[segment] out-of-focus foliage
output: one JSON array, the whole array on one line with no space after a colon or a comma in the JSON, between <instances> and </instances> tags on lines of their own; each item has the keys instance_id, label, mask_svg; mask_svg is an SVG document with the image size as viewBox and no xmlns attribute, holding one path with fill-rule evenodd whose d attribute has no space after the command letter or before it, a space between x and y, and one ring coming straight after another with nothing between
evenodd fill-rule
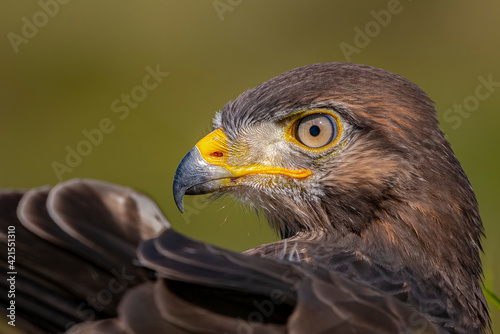
<instances>
[{"instance_id":1,"label":"out-of-focus foliage","mask_svg":"<svg viewBox=\"0 0 500 334\"><path fill-rule=\"evenodd\" d=\"M241 250L276 239L265 222L229 199L219 200L212 204L186 197L187 214L181 215L174 205L171 189L175 168L182 157L209 129L214 112L246 89L289 69L311 63L348 60L378 67L403 75L423 88L436 103L443 129L470 179L477 195L485 227L484 260L486 283L491 291L500 294L500 227L498 223L500 183L499 124L500 86L491 84L476 91L482 80L500 82L500 24L498 20L500 1L488 1L382 1L243 1L227 0L205 1L59 0L0 2L0 187L25 188L57 183L59 179L54 171L54 161L71 168L60 175L62 179L80 177L101 179L137 188L154 198L176 229L190 236L232 249ZM157 67L168 74L155 86L154 80L143 83L143 78ZM68 150L79 150L89 155L71 160L73 168L65 162ZM500 312L492 307L495 331L500 331ZM101 127L109 131L101 136L91 130ZM91 146L82 143L87 137L94 134ZM123 94L135 96L137 103L131 98L128 106ZM456 108L464 104L462 114Z\"/></svg>"}]
</instances>

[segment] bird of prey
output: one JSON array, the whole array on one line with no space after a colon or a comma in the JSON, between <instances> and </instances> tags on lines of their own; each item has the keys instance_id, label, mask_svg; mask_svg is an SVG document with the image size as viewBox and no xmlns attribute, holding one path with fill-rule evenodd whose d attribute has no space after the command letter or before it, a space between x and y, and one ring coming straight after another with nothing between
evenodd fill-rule
<instances>
[{"instance_id":1,"label":"bird of prey","mask_svg":"<svg viewBox=\"0 0 500 334\"><path fill-rule=\"evenodd\" d=\"M134 190L96 180L72 180L55 186L23 191L3 191L0 195L1 244L4 249L10 241L8 231L16 229L15 324L31 333L166 333L481 333L491 330L488 310L481 288L482 269L480 261L482 226L473 189L438 124L433 102L418 86L399 76L377 68L347 63L325 63L296 68L246 91L215 115L212 132L200 140L178 165L173 184L175 201L182 212L184 196L213 193L215 197L228 194L260 211L282 239L239 254L187 238L173 231L152 200ZM11 306L8 261L2 261L1 298L4 310Z\"/></svg>"}]
</instances>

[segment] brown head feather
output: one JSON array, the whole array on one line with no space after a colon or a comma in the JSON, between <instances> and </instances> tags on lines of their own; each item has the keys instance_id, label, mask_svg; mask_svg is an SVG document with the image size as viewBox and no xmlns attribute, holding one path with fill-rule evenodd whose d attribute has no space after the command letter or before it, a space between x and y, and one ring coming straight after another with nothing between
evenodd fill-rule
<instances>
[{"instance_id":1,"label":"brown head feather","mask_svg":"<svg viewBox=\"0 0 500 334\"><path fill-rule=\"evenodd\" d=\"M315 176L299 191L281 191L274 189L259 189L257 196L254 189L238 189L235 195L262 209L273 227L280 229L282 237L290 237L298 242L302 240L315 240L328 246L321 246L322 251L305 251L310 262L331 266L331 258L324 253L349 252L359 254L372 263L398 270L403 267L410 271L415 286L421 281L444 293L450 305L446 312L460 314L459 325L477 329L489 323L486 306L481 290L480 240L482 233L482 225L474 193L468 180L438 124L434 104L420 88L400 76L372 67L343 63L327 63L307 66L287 72L243 93L234 101L226 105L214 124L215 128L222 128L233 141L244 136L248 129L266 122L278 121L298 110L320 108L330 109L338 114L344 124L343 144L336 153L326 157L294 156L295 164L311 168ZM265 254L265 246L251 252Z\"/></svg>"}]
</instances>

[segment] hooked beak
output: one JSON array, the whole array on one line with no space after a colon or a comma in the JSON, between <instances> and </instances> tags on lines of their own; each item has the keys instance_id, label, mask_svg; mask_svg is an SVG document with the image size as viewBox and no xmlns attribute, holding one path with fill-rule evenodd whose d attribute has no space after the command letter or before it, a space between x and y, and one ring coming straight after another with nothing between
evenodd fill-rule
<instances>
[{"instance_id":1,"label":"hooked beak","mask_svg":"<svg viewBox=\"0 0 500 334\"><path fill-rule=\"evenodd\" d=\"M222 129L217 129L206 136L198 142L194 148L190 150L182 160L177 168L174 179L173 186L174 199L177 206L182 213L183 211L183 199L184 195L195 195L211 193L221 189L238 185L230 181L247 175L258 174L278 174L296 178L305 178L313 173L306 169L290 169L258 164L245 165L241 166L235 163L229 163L228 144L228 139Z\"/></svg>"},{"instance_id":2,"label":"hooked beak","mask_svg":"<svg viewBox=\"0 0 500 334\"><path fill-rule=\"evenodd\" d=\"M189 195L206 194L214 191L221 187L221 183L220 180L231 177L231 173L226 169L222 167L209 164L202 156L198 148L195 145L184 157L178 167L175 174L173 186L174 198L176 204L179 210L183 213L183 198L185 194Z\"/></svg>"}]
</instances>

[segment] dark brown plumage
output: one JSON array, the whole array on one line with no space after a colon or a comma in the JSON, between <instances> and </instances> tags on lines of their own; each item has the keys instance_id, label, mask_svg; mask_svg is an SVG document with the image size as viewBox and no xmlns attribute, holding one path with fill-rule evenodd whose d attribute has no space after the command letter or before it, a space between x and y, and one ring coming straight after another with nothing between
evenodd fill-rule
<instances>
[{"instance_id":1,"label":"dark brown plumage","mask_svg":"<svg viewBox=\"0 0 500 334\"><path fill-rule=\"evenodd\" d=\"M342 63L315 64L292 70L241 94L235 101L227 104L214 120L214 132L200 141L179 165L174 181L174 196L181 210L183 194L229 194L261 210L284 240L237 254L186 238L167 228L168 224L151 200L131 190L95 181L72 181L50 190L45 188L26 193L4 192L0 197L2 226L16 224L23 261L19 260L21 286L20 317L43 332L61 330L69 323L110 318L73 328L82 333L142 333L300 333L481 333L489 328L488 310L481 289L480 241L482 226L474 194L467 178L437 123L433 103L422 90L402 77L372 67ZM120 290L108 296L110 281L120 279ZM314 145L328 127L334 132L320 145ZM298 129L306 120L313 123L302 135L311 137L305 141ZM111 300L105 305L99 304L98 295Z\"/></svg>"}]
</instances>

